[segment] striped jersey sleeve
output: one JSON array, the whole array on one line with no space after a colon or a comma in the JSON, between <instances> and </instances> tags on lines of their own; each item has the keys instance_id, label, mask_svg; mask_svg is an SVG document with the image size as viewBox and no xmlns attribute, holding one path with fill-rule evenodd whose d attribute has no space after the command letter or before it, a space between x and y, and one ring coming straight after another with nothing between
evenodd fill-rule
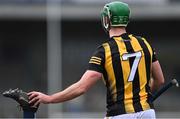
<instances>
[{"instance_id":1,"label":"striped jersey sleeve","mask_svg":"<svg viewBox=\"0 0 180 119\"><path fill-rule=\"evenodd\" d=\"M105 55L104 51L105 53L103 46L99 46L96 50L91 57L89 61L88 70L98 71L97 72L103 73L104 69L104 61L105 63L104 59L105 61L104 56L105 58L104 54Z\"/></svg>"},{"instance_id":2,"label":"striped jersey sleeve","mask_svg":"<svg viewBox=\"0 0 180 119\"><path fill-rule=\"evenodd\" d=\"M142 37L143 41L145 42L151 47L152 51L152 62L154 62L158 60L156 55L155 48L151 46L153 45L148 42L147 41L146 39Z\"/></svg>"}]
</instances>

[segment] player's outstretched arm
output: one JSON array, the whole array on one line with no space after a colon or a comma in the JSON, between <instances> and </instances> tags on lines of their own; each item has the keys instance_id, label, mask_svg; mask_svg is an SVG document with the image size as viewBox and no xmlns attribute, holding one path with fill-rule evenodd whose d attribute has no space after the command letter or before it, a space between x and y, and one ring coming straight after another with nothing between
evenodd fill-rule
<instances>
[{"instance_id":1,"label":"player's outstretched arm","mask_svg":"<svg viewBox=\"0 0 180 119\"><path fill-rule=\"evenodd\" d=\"M29 98L29 103L33 103L35 102L34 106L35 106L40 103L48 104L49 103L58 103L70 100L75 98L85 93L89 88L93 86L97 81L98 80L102 78L102 74L98 72L94 71L87 70L84 74L79 81L73 84L64 90L60 92L56 93L52 95L47 95L40 92L33 91L29 93L28 92Z\"/></svg>"}]
</instances>

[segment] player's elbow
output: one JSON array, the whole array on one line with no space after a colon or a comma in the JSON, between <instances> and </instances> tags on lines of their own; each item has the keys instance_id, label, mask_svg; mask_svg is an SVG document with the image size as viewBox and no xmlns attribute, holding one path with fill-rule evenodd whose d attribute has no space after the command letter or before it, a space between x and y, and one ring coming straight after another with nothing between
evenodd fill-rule
<instances>
[{"instance_id":1,"label":"player's elbow","mask_svg":"<svg viewBox=\"0 0 180 119\"><path fill-rule=\"evenodd\" d=\"M78 86L79 85L77 89L77 95L81 95L85 93L86 93L89 88L88 89L87 85L83 84L82 82L78 82Z\"/></svg>"},{"instance_id":2,"label":"player's elbow","mask_svg":"<svg viewBox=\"0 0 180 119\"><path fill-rule=\"evenodd\" d=\"M81 80L76 83L77 87L76 90L75 90L77 95L81 95L87 92L88 88L87 82L86 84L85 82Z\"/></svg>"},{"instance_id":3,"label":"player's elbow","mask_svg":"<svg viewBox=\"0 0 180 119\"><path fill-rule=\"evenodd\" d=\"M165 82L163 78L162 80L161 80L158 82L159 86L165 85L164 84Z\"/></svg>"},{"instance_id":4,"label":"player's elbow","mask_svg":"<svg viewBox=\"0 0 180 119\"><path fill-rule=\"evenodd\" d=\"M78 82L79 86L79 90L81 94L83 94L87 92L96 82L97 80L101 79L102 75L101 73L95 71L91 71L90 70L86 71L84 75L82 77L80 81Z\"/></svg>"},{"instance_id":5,"label":"player's elbow","mask_svg":"<svg viewBox=\"0 0 180 119\"><path fill-rule=\"evenodd\" d=\"M83 86L79 87L79 89L78 94L81 95L82 95L87 92L88 88L84 86Z\"/></svg>"}]
</instances>

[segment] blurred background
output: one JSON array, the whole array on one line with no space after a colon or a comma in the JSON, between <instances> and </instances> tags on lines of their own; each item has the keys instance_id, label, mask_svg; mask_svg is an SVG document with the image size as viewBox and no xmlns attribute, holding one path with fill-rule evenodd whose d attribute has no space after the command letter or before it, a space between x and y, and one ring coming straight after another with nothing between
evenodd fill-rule
<instances>
[{"instance_id":1,"label":"blurred background","mask_svg":"<svg viewBox=\"0 0 180 119\"><path fill-rule=\"evenodd\" d=\"M30 0L0 0L0 93L10 88L20 88L28 92L34 90L50 94L57 92L67 87L71 84L79 80L81 76L85 71L90 57L98 45L108 39L108 35L102 29L100 21L100 12L106 2L107 3L114 0ZM143 36L151 42L155 48L162 66L165 77L167 82L174 78L180 79L180 33L180 0L121 0L128 3L131 8L131 21L127 28L127 32ZM71 101L55 105L41 105L36 116L41 118L50 117L88 118L104 118L106 111L106 89L100 80L97 84L84 95ZM166 118L164 117L174 118L172 117L180 118L180 105L179 101L180 97L179 93L180 89L173 87L155 101L155 105L157 112L157 117ZM17 106L16 102L10 99L5 98L0 94L0 118L7 118L22 117L22 113Z\"/></svg>"}]
</instances>

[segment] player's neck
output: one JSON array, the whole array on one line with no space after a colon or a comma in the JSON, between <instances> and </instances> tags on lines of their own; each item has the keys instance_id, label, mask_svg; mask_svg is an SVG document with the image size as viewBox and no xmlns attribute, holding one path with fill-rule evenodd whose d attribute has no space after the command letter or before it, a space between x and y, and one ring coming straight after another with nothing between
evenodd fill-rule
<instances>
[{"instance_id":1,"label":"player's neck","mask_svg":"<svg viewBox=\"0 0 180 119\"><path fill-rule=\"evenodd\" d=\"M125 33L126 33L126 31L125 27L118 27L116 28L111 28L109 31L109 36L111 37L115 36L119 36Z\"/></svg>"}]
</instances>

